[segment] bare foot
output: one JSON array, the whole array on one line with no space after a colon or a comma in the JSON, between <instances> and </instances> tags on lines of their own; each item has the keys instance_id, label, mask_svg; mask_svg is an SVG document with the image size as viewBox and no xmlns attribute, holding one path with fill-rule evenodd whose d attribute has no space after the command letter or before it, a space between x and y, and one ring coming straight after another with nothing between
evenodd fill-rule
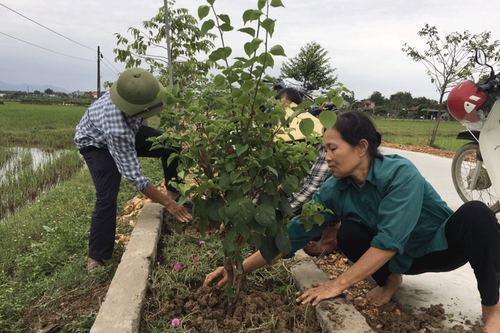
<instances>
[{"instance_id":1,"label":"bare foot","mask_svg":"<svg viewBox=\"0 0 500 333\"><path fill-rule=\"evenodd\" d=\"M402 275L398 274L392 273L387 279L385 286L381 287L377 287L373 289L367 294L367 298L369 302L371 302L375 306L379 307L389 302L392 296L401 285L403 280Z\"/></svg>"},{"instance_id":2,"label":"bare foot","mask_svg":"<svg viewBox=\"0 0 500 333\"><path fill-rule=\"evenodd\" d=\"M500 302L493 306L488 306L482 305L483 319L485 323L484 327L483 332L492 333L500 333Z\"/></svg>"}]
</instances>

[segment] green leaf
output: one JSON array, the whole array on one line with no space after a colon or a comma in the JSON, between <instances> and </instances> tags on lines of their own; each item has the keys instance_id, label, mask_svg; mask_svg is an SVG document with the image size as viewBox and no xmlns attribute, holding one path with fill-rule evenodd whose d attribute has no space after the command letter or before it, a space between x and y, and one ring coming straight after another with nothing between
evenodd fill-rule
<instances>
[{"instance_id":1,"label":"green leaf","mask_svg":"<svg viewBox=\"0 0 500 333\"><path fill-rule=\"evenodd\" d=\"M267 1L268 0L258 0L258 9L261 10L263 9Z\"/></svg>"},{"instance_id":2,"label":"green leaf","mask_svg":"<svg viewBox=\"0 0 500 333\"><path fill-rule=\"evenodd\" d=\"M230 17L226 14L221 14L217 16L225 23L228 24L230 24Z\"/></svg>"},{"instance_id":3,"label":"green leaf","mask_svg":"<svg viewBox=\"0 0 500 333\"><path fill-rule=\"evenodd\" d=\"M284 7L284 6L281 0L271 0L271 4L270 4L271 6L276 8L277 7Z\"/></svg>"},{"instance_id":4,"label":"green leaf","mask_svg":"<svg viewBox=\"0 0 500 333\"><path fill-rule=\"evenodd\" d=\"M223 59L225 54L224 53L224 49L220 48L219 48L215 50L209 55L209 59L214 62L219 61L217 60Z\"/></svg>"},{"instance_id":5,"label":"green leaf","mask_svg":"<svg viewBox=\"0 0 500 333\"><path fill-rule=\"evenodd\" d=\"M273 35L275 26L275 20L273 20L269 18L266 18L261 24L261 25L269 34L271 36Z\"/></svg>"},{"instance_id":6,"label":"green leaf","mask_svg":"<svg viewBox=\"0 0 500 333\"><path fill-rule=\"evenodd\" d=\"M284 50L282 46L280 45L275 45L270 49L270 53L273 55L278 56L286 56L284 52Z\"/></svg>"},{"instance_id":7,"label":"green leaf","mask_svg":"<svg viewBox=\"0 0 500 333\"><path fill-rule=\"evenodd\" d=\"M226 210L226 214L229 220L235 225L241 224L241 223L246 225L253 219L254 215L254 206L252 200L248 197L244 197L240 199L230 203Z\"/></svg>"},{"instance_id":8,"label":"green leaf","mask_svg":"<svg viewBox=\"0 0 500 333\"><path fill-rule=\"evenodd\" d=\"M201 29L201 34L205 35L205 34L215 26L215 22L211 19L207 20L208 21L203 22Z\"/></svg>"},{"instance_id":9,"label":"green leaf","mask_svg":"<svg viewBox=\"0 0 500 333\"><path fill-rule=\"evenodd\" d=\"M252 10L250 17L250 19L251 21L256 20L258 20L263 13L261 10Z\"/></svg>"},{"instance_id":10,"label":"green leaf","mask_svg":"<svg viewBox=\"0 0 500 333\"><path fill-rule=\"evenodd\" d=\"M234 28L229 24L225 23L219 26L219 27L221 31L225 32L232 31Z\"/></svg>"},{"instance_id":11,"label":"green leaf","mask_svg":"<svg viewBox=\"0 0 500 333\"><path fill-rule=\"evenodd\" d=\"M320 113L318 118L323 126L327 129L329 129L335 125L336 120L337 116L336 116L335 112L331 111L324 111Z\"/></svg>"},{"instance_id":12,"label":"green leaf","mask_svg":"<svg viewBox=\"0 0 500 333\"><path fill-rule=\"evenodd\" d=\"M224 294L225 296L233 298L236 296L235 292L230 287L226 286L225 285Z\"/></svg>"},{"instance_id":13,"label":"green leaf","mask_svg":"<svg viewBox=\"0 0 500 333\"><path fill-rule=\"evenodd\" d=\"M252 81L247 81L241 85L241 90L246 93L247 93L254 87L255 83Z\"/></svg>"},{"instance_id":14,"label":"green leaf","mask_svg":"<svg viewBox=\"0 0 500 333\"><path fill-rule=\"evenodd\" d=\"M278 174L276 170L272 167L268 165L266 167L267 171L268 170L272 173L277 177L278 177Z\"/></svg>"},{"instance_id":15,"label":"green leaf","mask_svg":"<svg viewBox=\"0 0 500 333\"><path fill-rule=\"evenodd\" d=\"M179 156L177 153L171 153L167 161L167 165L171 165L170 164L173 160Z\"/></svg>"},{"instance_id":16,"label":"green leaf","mask_svg":"<svg viewBox=\"0 0 500 333\"><path fill-rule=\"evenodd\" d=\"M275 210L271 205L264 203L254 208L254 217L258 224L259 224L274 231L276 230L276 226L275 221L276 221Z\"/></svg>"},{"instance_id":17,"label":"green leaf","mask_svg":"<svg viewBox=\"0 0 500 333\"><path fill-rule=\"evenodd\" d=\"M235 169L235 162L232 158L231 160L227 160L225 164L225 169L229 172L230 172Z\"/></svg>"},{"instance_id":18,"label":"green leaf","mask_svg":"<svg viewBox=\"0 0 500 333\"><path fill-rule=\"evenodd\" d=\"M243 174L243 171L239 169L235 169L237 170L232 171L230 175L230 177L231 183L235 183L235 182L238 178L239 177Z\"/></svg>"},{"instance_id":19,"label":"green leaf","mask_svg":"<svg viewBox=\"0 0 500 333\"><path fill-rule=\"evenodd\" d=\"M246 33L252 36L253 37L255 37L255 29L248 27L244 28L242 28L237 31L240 31Z\"/></svg>"},{"instance_id":20,"label":"green leaf","mask_svg":"<svg viewBox=\"0 0 500 333\"><path fill-rule=\"evenodd\" d=\"M313 120L309 118L304 118L306 119L302 119L299 125L299 128L306 138L310 136L314 129L314 124Z\"/></svg>"},{"instance_id":21,"label":"green leaf","mask_svg":"<svg viewBox=\"0 0 500 333\"><path fill-rule=\"evenodd\" d=\"M177 95L179 91L179 85L177 82L172 88L172 89L171 93L175 96L177 96Z\"/></svg>"},{"instance_id":22,"label":"green leaf","mask_svg":"<svg viewBox=\"0 0 500 333\"><path fill-rule=\"evenodd\" d=\"M245 152L248 148L249 147L247 143L246 145L237 144L235 146L237 156L239 156Z\"/></svg>"},{"instance_id":23,"label":"green leaf","mask_svg":"<svg viewBox=\"0 0 500 333\"><path fill-rule=\"evenodd\" d=\"M243 14L242 17L244 24L245 24L249 21L251 21L251 18L253 10L251 9L246 10Z\"/></svg>"},{"instance_id":24,"label":"green leaf","mask_svg":"<svg viewBox=\"0 0 500 333\"><path fill-rule=\"evenodd\" d=\"M203 6L199 6L198 11L198 15L200 20L201 20L206 17L209 13L210 11L210 7L206 5L201 5Z\"/></svg>"},{"instance_id":25,"label":"green leaf","mask_svg":"<svg viewBox=\"0 0 500 333\"><path fill-rule=\"evenodd\" d=\"M269 158L273 155L274 150L271 148L264 148L260 157L260 159L265 160Z\"/></svg>"},{"instance_id":26,"label":"green leaf","mask_svg":"<svg viewBox=\"0 0 500 333\"><path fill-rule=\"evenodd\" d=\"M226 79L224 75L220 74L218 74L214 79L213 81L215 86L218 87L223 87L226 82Z\"/></svg>"},{"instance_id":27,"label":"green leaf","mask_svg":"<svg viewBox=\"0 0 500 333\"><path fill-rule=\"evenodd\" d=\"M205 204L206 208L206 212L209 217L213 220L218 222L222 222L222 219L219 213L219 208L225 206L225 203L222 197L218 196L215 198L209 198Z\"/></svg>"},{"instance_id":28,"label":"green leaf","mask_svg":"<svg viewBox=\"0 0 500 333\"><path fill-rule=\"evenodd\" d=\"M332 99L332 103L338 108L340 108L342 105L344 101L343 97L342 96L338 96L333 98Z\"/></svg>"},{"instance_id":29,"label":"green leaf","mask_svg":"<svg viewBox=\"0 0 500 333\"><path fill-rule=\"evenodd\" d=\"M288 232L286 228L282 228L276 237L276 245L279 251L284 254L288 254L292 249L291 243L289 237Z\"/></svg>"},{"instance_id":30,"label":"green leaf","mask_svg":"<svg viewBox=\"0 0 500 333\"><path fill-rule=\"evenodd\" d=\"M262 237L262 244L259 250L266 261L267 263L271 263L280 253L280 252L276 245L275 237L269 236L265 237Z\"/></svg>"},{"instance_id":31,"label":"green leaf","mask_svg":"<svg viewBox=\"0 0 500 333\"><path fill-rule=\"evenodd\" d=\"M323 215L319 214L314 214L313 217L316 223L321 226L324 223L325 219Z\"/></svg>"},{"instance_id":32,"label":"green leaf","mask_svg":"<svg viewBox=\"0 0 500 333\"><path fill-rule=\"evenodd\" d=\"M292 216L293 214L293 209L290 203L286 197L285 196L281 196L280 199L279 207L281 211L284 215Z\"/></svg>"},{"instance_id":33,"label":"green leaf","mask_svg":"<svg viewBox=\"0 0 500 333\"><path fill-rule=\"evenodd\" d=\"M215 1L216 0L207 0L207 4L208 3L211 5L213 5Z\"/></svg>"}]
</instances>

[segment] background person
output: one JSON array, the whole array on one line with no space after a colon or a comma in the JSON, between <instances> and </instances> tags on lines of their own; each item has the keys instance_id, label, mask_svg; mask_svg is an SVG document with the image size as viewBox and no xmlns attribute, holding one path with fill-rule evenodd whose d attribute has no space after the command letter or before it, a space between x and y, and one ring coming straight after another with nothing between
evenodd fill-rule
<instances>
[{"instance_id":1,"label":"background person","mask_svg":"<svg viewBox=\"0 0 500 333\"><path fill-rule=\"evenodd\" d=\"M495 215L485 204L475 201L465 203L456 212L452 211L410 161L398 155L381 155L378 148L382 139L370 119L361 112L353 111L339 115L335 126L325 132L326 160L333 175L312 198L334 212L335 216L325 214L325 221L331 221L338 217L342 220L337 237L340 249L354 264L337 278L298 293L296 301L304 304L312 301L313 307L323 300L335 297L354 284L372 276L379 286L368 292L367 299L376 306L381 306L387 303L402 283L402 274L415 275L428 272L444 272L454 270L469 262L477 279L477 287L480 293L485 332L500 332L499 278L500 274L500 228ZM311 238L324 228L317 225L312 218L314 228L308 233L301 223L294 221L287 226L293 250L289 253L277 255L276 259L293 256L294 252L308 243ZM246 274L267 264L258 251L243 262L243 269ZM207 284L217 281L216 274L222 272L221 285L226 278L222 267L206 277Z\"/></svg>"},{"instance_id":2,"label":"background person","mask_svg":"<svg viewBox=\"0 0 500 333\"><path fill-rule=\"evenodd\" d=\"M122 176L126 178L135 188L153 200L165 206L169 212L181 221L186 222L193 219L183 206L179 207L175 201L181 194L172 186L167 185L167 196L158 191L142 173L138 157L161 157L166 184L171 180L178 183L177 171L178 159L168 165L167 161L173 149L164 148L151 150L152 143L146 139L162 135L162 131L141 125L143 119L156 115L163 110L162 95L158 96L163 87L150 72L139 68L132 68L124 71L108 92L101 97L90 106L77 127L74 142L86 161L96 189L96 202L92 216L89 243L89 258L87 268L91 271L104 264L103 260L110 260L113 250L116 225L117 197Z\"/></svg>"},{"instance_id":3,"label":"background person","mask_svg":"<svg viewBox=\"0 0 500 333\"><path fill-rule=\"evenodd\" d=\"M294 215L299 215L304 204L312 200L313 194L317 192L321 186L331 175L331 173L325 160L326 152L322 143L319 143L314 146L320 155L310 169L310 176L301 180L300 184L301 188L299 192L293 194L289 199ZM320 240L313 245L304 247L304 251L308 254L318 256L323 253L327 254L337 249L337 241L336 236L339 225L328 225L319 236ZM288 104L292 107L296 106L302 102L302 97L300 92L293 88L285 88L278 91L275 98L282 101L283 105ZM304 113L300 116L312 119L315 123L315 128L318 133L323 133L324 129L317 118L308 113ZM296 130L291 133L296 140L304 139L304 135L298 130L300 119L294 122ZM291 138L287 135L282 136L287 142L291 142ZM287 116L291 116L294 110L287 109Z\"/></svg>"}]
</instances>

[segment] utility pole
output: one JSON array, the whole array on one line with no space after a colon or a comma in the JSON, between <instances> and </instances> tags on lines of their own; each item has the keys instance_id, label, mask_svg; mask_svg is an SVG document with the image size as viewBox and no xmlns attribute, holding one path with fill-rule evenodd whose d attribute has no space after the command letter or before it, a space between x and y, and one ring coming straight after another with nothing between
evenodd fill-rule
<instances>
[{"instance_id":1,"label":"utility pole","mask_svg":"<svg viewBox=\"0 0 500 333\"><path fill-rule=\"evenodd\" d=\"M100 89L101 85L100 84L100 61L101 55L100 50L100 46L98 46L97 49L97 98L99 98L101 94Z\"/></svg>"},{"instance_id":2,"label":"utility pole","mask_svg":"<svg viewBox=\"0 0 500 333\"><path fill-rule=\"evenodd\" d=\"M170 85L169 90L171 90L173 86L172 69L171 49L170 44L170 37L168 13L168 0L164 0L165 15L166 33L167 51L168 55L168 59L169 79L169 83Z\"/></svg>"}]
</instances>

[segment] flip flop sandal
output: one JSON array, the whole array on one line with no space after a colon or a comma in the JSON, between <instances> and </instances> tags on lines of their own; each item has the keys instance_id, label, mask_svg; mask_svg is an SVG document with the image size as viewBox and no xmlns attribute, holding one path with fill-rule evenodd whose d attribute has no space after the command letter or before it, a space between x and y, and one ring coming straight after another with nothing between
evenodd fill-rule
<instances>
[{"instance_id":1,"label":"flip flop sandal","mask_svg":"<svg viewBox=\"0 0 500 333\"><path fill-rule=\"evenodd\" d=\"M94 273L98 268L102 266L106 266L106 264L102 261L95 261L93 262L87 266L87 269L89 273Z\"/></svg>"}]
</instances>

